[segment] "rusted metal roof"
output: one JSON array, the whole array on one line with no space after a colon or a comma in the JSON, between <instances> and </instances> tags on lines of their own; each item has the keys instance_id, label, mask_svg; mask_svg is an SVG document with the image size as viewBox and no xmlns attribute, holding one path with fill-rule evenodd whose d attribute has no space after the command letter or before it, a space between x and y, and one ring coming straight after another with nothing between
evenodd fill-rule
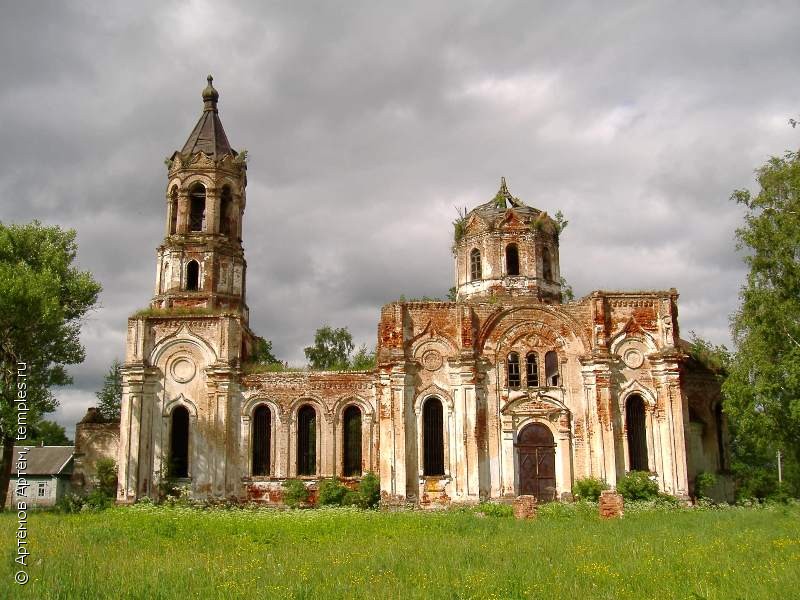
<instances>
[{"instance_id":1,"label":"rusted metal roof","mask_svg":"<svg viewBox=\"0 0 800 600\"><path fill-rule=\"evenodd\" d=\"M203 91L204 110L183 148L180 154L189 155L201 152L215 159L220 158L226 154L237 155L236 151L232 149L226 135L218 113L217 105L219 94L212 84L213 78L210 74L207 79L209 84Z\"/></svg>"},{"instance_id":2,"label":"rusted metal roof","mask_svg":"<svg viewBox=\"0 0 800 600\"><path fill-rule=\"evenodd\" d=\"M74 446L32 446L25 455L26 463L25 474L30 475L57 475L71 472L72 458L75 450ZM24 446L15 446L12 465L12 477L16 477L18 459Z\"/></svg>"}]
</instances>

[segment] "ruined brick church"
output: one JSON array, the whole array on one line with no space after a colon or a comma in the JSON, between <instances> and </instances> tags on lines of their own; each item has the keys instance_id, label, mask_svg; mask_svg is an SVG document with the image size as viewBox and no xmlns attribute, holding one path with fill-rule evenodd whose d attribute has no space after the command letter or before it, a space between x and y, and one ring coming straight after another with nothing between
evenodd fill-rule
<instances>
[{"instance_id":1,"label":"ruined brick church","mask_svg":"<svg viewBox=\"0 0 800 600\"><path fill-rule=\"evenodd\" d=\"M377 367L369 372L288 371L244 374L257 340L249 326L242 227L246 204L247 158L231 147L218 114L219 95L210 78L202 94L204 110L183 148L168 160L164 239L157 251L155 292L150 309L128 319L121 422L116 446L119 475L118 501L126 503L157 494L165 477L189 486L194 497L217 496L280 503L283 481L299 477L313 489L323 476L355 480L371 470L379 475L383 499L429 506L533 494L542 501L568 498L575 480L592 475L612 485L629 470L651 471L664 492L686 498L697 472L722 472L726 460L725 427L716 380L686 355L679 337L677 291L596 291L577 301L563 302L559 262L559 226L550 216L511 195L504 180L493 199L477 205L458 223L454 248L457 301L392 302L381 309L377 332Z\"/></svg>"}]
</instances>

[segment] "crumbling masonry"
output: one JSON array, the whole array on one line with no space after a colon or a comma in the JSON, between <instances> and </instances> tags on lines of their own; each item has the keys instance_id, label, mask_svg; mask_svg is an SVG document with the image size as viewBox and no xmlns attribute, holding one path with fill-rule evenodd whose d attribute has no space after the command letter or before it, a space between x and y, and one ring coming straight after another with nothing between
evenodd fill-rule
<instances>
[{"instance_id":1,"label":"crumbling masonry","mask_svg":"<svg viewBox=\"0 0 800 600\"><path fill-rule=\"evenodd\" d=\"M247 266L240 237L246 201L246 159L230 146L218 114L218 95L210 80L203 93L204 111L182 150L173 154L167 169L165 239L157 251L156 285L151 309L129 318L118 453L120 503L159 494L159 484L167 477L189 486L194 497L220 496L279 503L285 478L304 478L312 488L319 478L335 476L354 481L370 470L379 474L384 499L401 503L409 500L427 506L532 495L540 502L569 497L574 480L588 476L603 478L612 486L628 470L652 471L663 491L685 498L696 473L725 469L725 432L715 380L687 358L679 337L677 291L595 291L579 301L562 303L559 260L559 223L511 195L504 180L494 199L473 209L457 224L454 248L457 302L395 302L382 307L378 329L376 370L369 372L284 372L243 375L254 346L245 294Z\"/></svg>"}]
</instances>

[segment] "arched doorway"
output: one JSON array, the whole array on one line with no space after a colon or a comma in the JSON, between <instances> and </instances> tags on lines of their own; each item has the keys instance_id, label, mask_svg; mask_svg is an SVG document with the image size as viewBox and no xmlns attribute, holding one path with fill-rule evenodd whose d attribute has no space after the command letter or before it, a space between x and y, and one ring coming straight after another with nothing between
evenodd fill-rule
<instances>
[{"instance_id":1,"label":"arched doorway","mask_svg":"<svg viewBox=\"0 0 800 600\"><path fill-rule=\"evenodd\" d=\"M540 503L555 500L556 487L555 470L555 445L552 433L546 426L539 423L532 423L525 426L519 433L517 439L517 444L519 463L519 495L534 495Z\"/></svg>"}]
</instances>

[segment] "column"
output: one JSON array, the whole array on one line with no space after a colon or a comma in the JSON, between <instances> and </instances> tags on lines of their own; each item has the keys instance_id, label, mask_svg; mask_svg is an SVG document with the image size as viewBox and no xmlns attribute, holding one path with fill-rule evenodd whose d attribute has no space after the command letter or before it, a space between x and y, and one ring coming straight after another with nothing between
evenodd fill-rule
<instances>
[{"instance_id":1,"label":"column","mask_svg":"<svg viewBox=\"0 0 800 600\"><path fill-rule=\"evenodd\" d=\"M215 187L209 187L206 191L206 219L204 231L208 233L218 234L220 230L219 226L220 198L219 189Z\"/></svg>"},{"instance_id":2,"label":"column","mask_svg":"<svg viewBox=\"0 0 800 600\"><path fill-rule=\"evenodd\" d=\"M177 229L177 233L182 234L186 234L188 231L189 207L189 200L188 191L185 189L180 189L178 196L178 210Z\"/></svg>"}]
</instances>

